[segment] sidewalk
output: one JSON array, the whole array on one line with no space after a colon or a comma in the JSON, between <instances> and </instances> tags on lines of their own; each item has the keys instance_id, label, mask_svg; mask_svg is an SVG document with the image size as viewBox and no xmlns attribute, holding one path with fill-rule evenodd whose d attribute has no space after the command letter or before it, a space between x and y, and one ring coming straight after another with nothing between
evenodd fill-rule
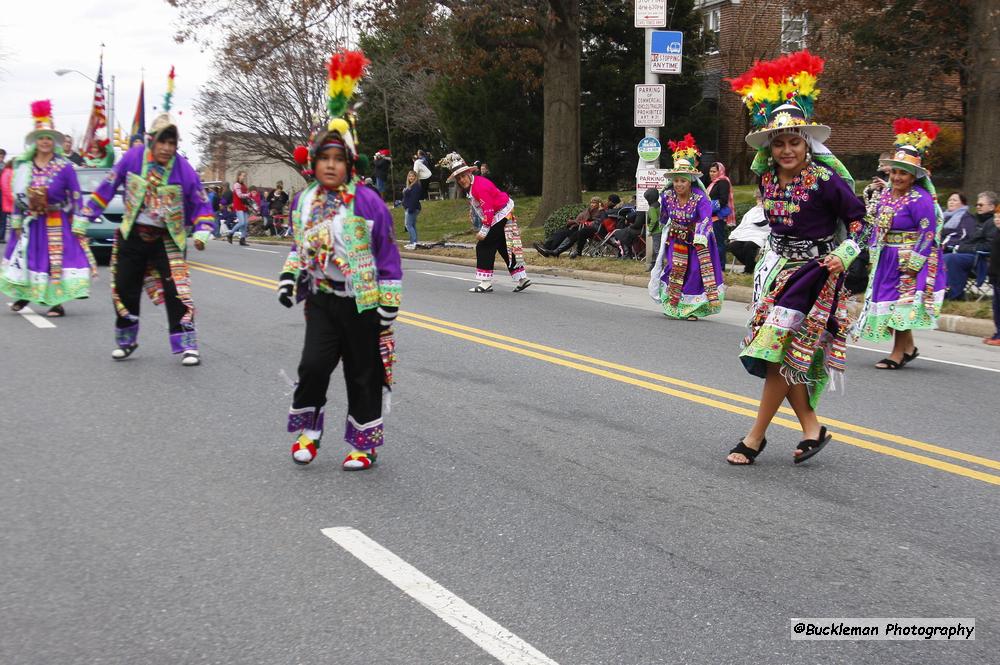
<instances>
[{"instance_id":1,"label":"sidewalk","mask_svg":"<svg viewBox=\"0 0 1000 665\"><path fill-rule=\"evenodd\" d=\"M559 267L525 265L530 274L556 276L604 283L619 284L646 289L649 279L644 275L624 275ZM993 335L995 331L992 320L945 314L940 316L938 330L977 337L987 337ZM402 258L436 262L475 268L475 260L470 258L442 256L433 254L400 249ZM729 285L726 289L726 301L749 303L752 299L752 289L741 285ZM288 245L286 242L251 237L251 242L261 244Z\"/></svg>"}]
</instances>

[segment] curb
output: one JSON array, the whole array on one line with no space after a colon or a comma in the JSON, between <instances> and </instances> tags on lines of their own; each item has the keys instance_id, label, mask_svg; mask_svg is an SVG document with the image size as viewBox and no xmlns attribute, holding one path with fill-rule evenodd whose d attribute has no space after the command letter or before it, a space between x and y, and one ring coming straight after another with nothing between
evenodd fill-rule
<instances>
[{"instance_id":1,"label":"curb","mask_svg":"<svg viewBox=\"0 0 1000 665\"><path fill-rule=\"evenodd\" d=\"M526 269L535 274L569 278L602 283L618 284L634 287L647 288L648 278L637 275L619 275L594 271L546 266L533 266L526 264ZM938 321L938 330L958 334L979 337L989 337L995 333L993 322L987 319L979 319L956 315L942 314ZM422 260L475 268L475 259L443 256L400 250L401 258ZM752 288L740 285L731 285L726 287L726 300L737 302L748 303L752 301ZM288 243L254 239L253 243L272 245L288 245Z\"/></svg>"}]
</instances>

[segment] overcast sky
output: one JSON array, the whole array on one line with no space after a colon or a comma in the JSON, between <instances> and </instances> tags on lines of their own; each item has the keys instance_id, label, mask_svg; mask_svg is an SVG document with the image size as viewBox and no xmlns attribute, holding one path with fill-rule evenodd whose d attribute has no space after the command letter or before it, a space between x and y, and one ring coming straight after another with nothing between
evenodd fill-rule
<instances>
[{"instance_id":1,"label":"overcast sky","mask_svg":"<svg viewBox=\"0 0 1000 665\"><path fill-rule=\"evenodd\" d=\"M129 130L135 110L143 68L145 68L147 127L162 102L170 65L176 66L176 87L173 104L181 135L181 149L198 165L192 138L197 124L189 111L200 87L209 77L212 59L210 53L202 53L196 44L177 45L172 39L177 13L162 0L4 0L0 20L0 143L10 154L22 151L24 137L32 128L30 102L40 99L51 99L56 128L79 139L86 128L95 85L78 74L55 75L55 69L76 69L96 79L102 41L104 45L104 72L106 85L110 86L110 75L116 76L116 119L125 132Z\"/></svg>"}]
</instances>

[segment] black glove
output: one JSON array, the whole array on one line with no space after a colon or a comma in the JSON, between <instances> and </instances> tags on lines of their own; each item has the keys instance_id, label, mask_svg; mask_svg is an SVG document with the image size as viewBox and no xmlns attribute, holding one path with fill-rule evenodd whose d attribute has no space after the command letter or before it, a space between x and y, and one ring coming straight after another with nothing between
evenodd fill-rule
<instances>
[{"instance_id":1,"label":"black glove","mask_svg":"<svg viewBox=\"0 0 1000 665\"><path fill-rule=\"evenodd\" d=\"M279 282L277 291L278 295L278 299L281 304L287 308L290 308L294 306L293 294L295 281L293 273L284 272L279 277Z\"/></svg>"},{"instance_id":2,"label":"black glove","mask_svg":"<svg viewBox=\"0 0 1000 665\"><path fill-rule=\"evenodd\" d=\"M398 313L398 307L380 306L377 309L380 319L380 326L383 331L388 329L394 322Z\"/></svg>"}]
</instances>

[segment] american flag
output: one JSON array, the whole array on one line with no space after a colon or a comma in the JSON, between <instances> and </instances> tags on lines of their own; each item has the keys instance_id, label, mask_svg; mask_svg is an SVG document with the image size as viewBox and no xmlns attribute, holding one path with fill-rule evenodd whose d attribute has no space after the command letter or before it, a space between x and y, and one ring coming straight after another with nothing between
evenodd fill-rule
<instances>
[{"instance_id":1,"label":"american flag","mask_svg":"<svg viewBox=\"0 0 1000 665\"><path fill-rule=\"evenodd\" d=\"M102 55L96 82L92 109L86 132L83 138L83 155L92 158L102 157L107 144L107 124L106 105L104 96L103 73L103 57ZM104 130L104 137L98 137L99 130Z\"/></svg>"}]
</instances>

